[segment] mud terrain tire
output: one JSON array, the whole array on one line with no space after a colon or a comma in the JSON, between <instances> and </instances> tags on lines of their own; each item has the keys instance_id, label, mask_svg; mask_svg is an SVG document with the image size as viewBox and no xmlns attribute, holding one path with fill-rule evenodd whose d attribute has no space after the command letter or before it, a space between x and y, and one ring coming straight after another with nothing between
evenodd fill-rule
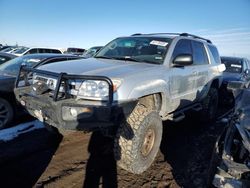
<instances>
[{"instance_id":1,"label":"mud terrain tire","mask_svg":"<svg viewBox=\"0 0 250 188\"><path fill-rule=\"evenodd\" d=\"M129 116L126 120L126 122L120 125L119 129L118 129L114 144L114 151L115 157L117 161L118 166L126 170L135 174L140 174L150 167L156 156L158 152L161 141L162 135L162 121L159 115L156 111L148 111L148 109L142 106L138 105Z\"/></svg>"},{"instance_id":2,"label":"mud terrain tire","mask_svg":"<svg viewBox=\"0 0 250 188\"><path fill-rule=\"evenodd\" d=\"M218 89L212 87L209 91L207 97L203 100L202 107L203 108L201 112L201 120L205 122L209 121L213 121L216 117L216 114L218 106Z\"/></svg>"},{"instance_id":3,"label":"mud terrain tire","mask_svg":"<svg viewBox=\"0 0 250 188\"><path fill-rule=\"evenodd\" d=\"M0 129L6 128L11 122L13 120L14 114L13 108L11 104L6 100L2 98L0 98Z\"/></svg>"}]
</instances>

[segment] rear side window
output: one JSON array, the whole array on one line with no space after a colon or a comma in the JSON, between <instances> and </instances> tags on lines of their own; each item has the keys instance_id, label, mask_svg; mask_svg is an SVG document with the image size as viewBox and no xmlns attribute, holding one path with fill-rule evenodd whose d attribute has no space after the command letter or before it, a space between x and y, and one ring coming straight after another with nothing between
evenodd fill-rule
<instances>
[{"instance_id":1,"label":"rear side window","mask_svg":"<svg viewBox=\"0 0 250 188\"><path fill-rule=\"evenodd\" d=\"M25 54L33 54L38 53L38 49L36 48L30 50Z\"/></svg>"},{"instance_id":2,"label":"rear side window","mask_svg":"<svg viewBox=\"0 0 250 188\"><path fill-rule=\"evenodd\" d=\"M194 64L200 65L203 64L208 64L208 59L207 54L204 47L203 43L196 41L192 41L193 52L193 56Z\"/></svg>"},{"instance_id":3,"label":"rear side window","mask_svg":"<svg viewBox=\"0 0 250 188\"><path fill-rule=\"evenodd\" d=\"M61 51L55 49L51 49L51 53L56 53L61 54Z\"/></svg>"},{"instance_id":4,"label":"rear side window","mask_svg":"<svg viewBox=\"0 0 250 188\"><path fill-rule=\"evenodd\" d=\"M220 57L218 51L216 47L211 45L208 45L209 49L211 52L215 61L217 62L215 63L220 63Z\"/></svg>"},{"instance_id":5,"label":"rear side window","mask_svg":"<svg viewBox=\"0 0 250 188\"><path fill-rule=\"evenodd\" d=\"M37 50L40 52L38 53L47 53L46 50L47 49L43 49L41 48Z\"/></svg>"},{"instance_id":6,"label":"rear side window","mask_svg":"<svg viewBox=\"0 0 250 188\"><path fill-rule=\"evenodd\" d=\"M188 54L192 55L191 41L190 40L182 39L178 41L173 52L172 57L172 61L179 55L184 54Z\"/></svg>"}]
</instances>

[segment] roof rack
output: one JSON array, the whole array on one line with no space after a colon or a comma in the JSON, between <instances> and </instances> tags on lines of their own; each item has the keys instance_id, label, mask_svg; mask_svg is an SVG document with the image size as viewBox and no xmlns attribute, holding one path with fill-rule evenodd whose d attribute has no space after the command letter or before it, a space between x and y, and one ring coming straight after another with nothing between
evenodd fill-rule
<instances>
[{"instance_id":1,"label":"roof rack","mask_svg":"<svg viewBox=\"0 0 250 188\"><path fill-rule=\"evenodd\" d=\"M180 35L180 33L150 33L144 34L140 33L136 33L131 35L132 36L145 35L163 35L161 34L170 35Z\"/></svg>"},{"instance_id":2,"label":"roof rack","mask_svg":"<svg viewBox=\"0 0 250 188\"><path fill-rule=\"evenodd\" d=\"M212 43L211 40L207 39L194 35L187 33L181 33L180 36L191 37L203 40L207 41L208 43Z\"/></svg>"},{"instance_id":3,"label":"roof rack","mask_svg":"<svg viewBox=\"0 0 250 188\"><path fill-rule=\"evenodd\" d=\"M132 36L147 35L163 35L161 34L168 35L174 35L188 37L192 37L198 39L205 40L207 42L212 44L211 40L200 37L192 34L186 33L150 33L146 34L137 33L130 35Z\"/></svg>"}]
</instances>

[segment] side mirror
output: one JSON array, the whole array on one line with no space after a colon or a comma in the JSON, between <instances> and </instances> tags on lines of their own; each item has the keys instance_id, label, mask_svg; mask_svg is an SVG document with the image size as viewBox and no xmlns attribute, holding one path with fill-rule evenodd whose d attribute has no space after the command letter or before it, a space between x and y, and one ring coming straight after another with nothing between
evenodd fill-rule
<instances>
[{"instance_id":1,"label":"side mirror","mask_svg":"<svg viewBox=\"0 0 250 188\"><path fill-rule=\"evenodd\" d=\"M193 63L193 59L192 55L188 54L182 54L177 56L176 56L173 61L173 64L176 66L183 66L192 65Z\"/></svg>"}]
</instances>

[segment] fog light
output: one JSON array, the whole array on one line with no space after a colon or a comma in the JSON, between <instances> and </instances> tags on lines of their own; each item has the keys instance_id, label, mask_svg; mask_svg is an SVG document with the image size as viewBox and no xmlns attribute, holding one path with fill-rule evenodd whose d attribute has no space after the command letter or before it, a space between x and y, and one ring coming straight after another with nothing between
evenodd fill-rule
<instances>
[{"instance_id":1,"label":"fog light","mask_svg":"<svg viewBox=\"0 0 250 188\"><path fill-rule=\"evenodd\" d=\"M93 113L93 109L88 107L75 107L63 106L62 109L62 119L65 120L69 121L74 120L85 118L86 118L90 117Z\"/></svg>"}]
</instances>

